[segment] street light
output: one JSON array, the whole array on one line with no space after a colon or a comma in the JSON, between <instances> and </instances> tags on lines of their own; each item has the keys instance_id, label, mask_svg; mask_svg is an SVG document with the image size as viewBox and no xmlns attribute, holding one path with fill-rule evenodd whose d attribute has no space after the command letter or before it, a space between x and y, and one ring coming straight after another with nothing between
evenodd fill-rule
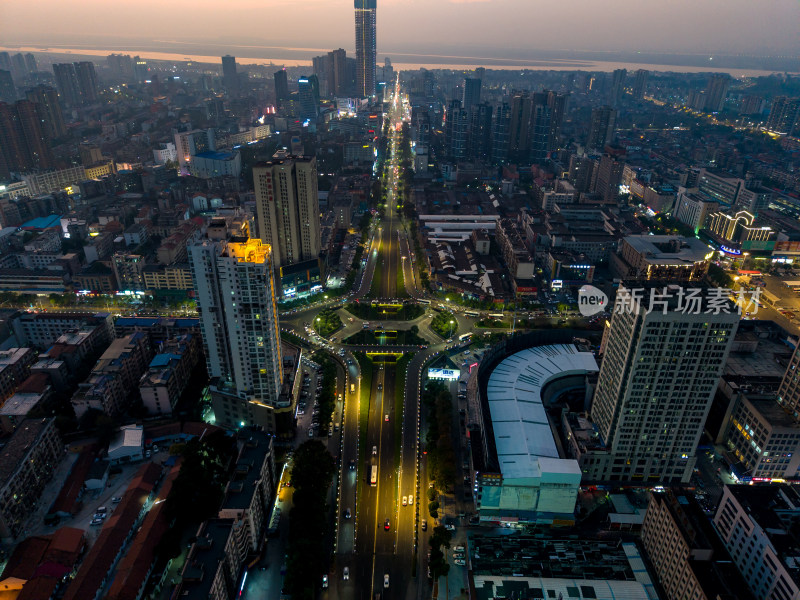
<instances>
[{"instance_id":1,"label":"street light","mask_svg":"<svg viewBox=\"0 0 800 600\"><path fill-rule=\"evenodd\" d=\"M454 322L453 320L450 320L450 326L451 324L450 332L450 336L447 337L449 337L453 335L453 331L454 327L453 328Z\"/></svg>"}]
</instances>

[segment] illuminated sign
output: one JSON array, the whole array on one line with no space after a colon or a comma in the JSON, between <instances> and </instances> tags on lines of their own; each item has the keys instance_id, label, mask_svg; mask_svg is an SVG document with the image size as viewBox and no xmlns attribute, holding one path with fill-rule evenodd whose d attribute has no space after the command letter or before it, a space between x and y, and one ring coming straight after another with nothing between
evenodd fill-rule
<instances>
[{"instance_id":1,"label":"illuminated sign","mask_svg":"<svg viewBox=\"0 0 800 600\"><path fill-rule=\"evenodd\" d=\"M551 285L551 289L555 290L562 289L563 287L563 280L552 280Z\"/></svg>"},{"instance_id":2,"label":"illuminated sign","mask_svg":"<svg viewBox=\"0 0 800 600\"><path fill-rule=\"evenodd\" d=\"M428 379L449 380L457 380L460 376L460 371L458 370L428 368Z\"/></svg>"},{"instance_id":3,"label":"illuminated sign","mask_svg":"<svg viewBox=\"0 0 800 600\"><path fill-rule=\"evenodd\" d=\"M741 250L736 249L727 247L727 246L722 245L724 246L721 246L721 251L727 254L734 255L741 255Z\"/></svg>"}]
</instances>

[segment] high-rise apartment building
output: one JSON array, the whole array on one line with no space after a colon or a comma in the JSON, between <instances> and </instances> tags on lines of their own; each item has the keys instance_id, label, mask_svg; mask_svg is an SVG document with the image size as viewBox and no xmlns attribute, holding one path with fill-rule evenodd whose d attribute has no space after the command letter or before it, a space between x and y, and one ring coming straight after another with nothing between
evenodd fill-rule
<instances>
[{"instance_id":1,"label":"high-rise apartment building","mask_svg":"<svg viewBox=\"0 0 800 600\"><path fill-rule=\"evenodd\" d=\"M480 78L472 77L466 77L463 82L462 99L462 107L469 112L473 106L480 103L481 91L482 82Z\"/></svg>"},{"instance_id":2,"label":"high-rise apartment building","mask_svg":"<svg viewBox=\"0 0 800 600\"><path fill-rule=\"evenodd\" d=\"M618 481L688 481L696 461L695 453L717 386L737 329L740 316L725 294L717 294L717 290L690 289L674 285L666 287L646 286L642 289L622 283L618 291L609 329L606 334L604 355L590 415L598 429L603 451L581 458L582 467L590 479Z\"/></svg>"},{"instance_id":3,"label":"high-rise apartment building","mask_svg":"<svg viewBox=\"0 0 800 600\"><path fill-rule=\"evenodd\" d=\"M222 63L223 81L223 85L226 91L230 94L236 94L239 90L239 80L237 71L236 60L234 56L226 55L221 58Z\"/></svg>"},{"instance_id":4,"label":"high-rise apartment building","mask_svg":"<svg viewBox=\"0 0 800 600\"><path fill-rule=\"evenodd\" d=\"M54 158L42 126L42 120L36 105L28 100L21 100L14 104L0 103L0 175L7 177L10 171L24 172L35 169L46 169L54 167Z\"/></svg>"},{"instance_id":5,"label":"high-rise apartment building","mask_svg":"<svg viewBox=\"0 0 800 600\"><path fill-rule=\"evenodd\" d=\"M550 107L546 104L537 102L533 107L530 126L531 131L530 138L530 159L531 163L542 163L547 159L549 150L549 143L551 132L552 113Z\"/></svg>"},{"instance_id":6,"label":"high-rise apartment building","mask_svg":"<svg viewBox=\"0 0 800 600\"><path fill-rule=\"evenodd\" d=\"M47 169L55 167L55 161L44 125L44 120L37 104L28 100L21 100L14 103L20 122L22 131L28 150L32 166L37 169Z\"/></svg>"},{"instance_id":7,"label":"high-rise apartment building","mask_svg":"<svg viewBox=\"0 0 800 600\"><path fill-rule=\"evenodd\" d=\"M28 73L31 74L38 72L38 66L37 61L35 57L32 53L26 53L24 56L25 62L27 69Z\"/></svg>"},{"instance_id":8,"label":"high-rise apartment building","mask_svg":"<svg viewBox=\"0 0 800 600\"><path fill-rule=\"evenodd\" d=\"M711 112L718 112L722 110L727 94L730 83L730 77L726 74L714 74L710 76L705 93L704 110Z\"/></svg>"},{"instance_id":9,"label":"high-rise apartment building","mask_svg":"<svg viewBox=\"0 0 800 600\"><path fill-rule=\"evenodd\" d=\"M74 65L70 63L61 63L59 64L53 64L53 69L58 90L62 103L69 108L78 106L82 103L80 87Z\"/></svg>"},{"instance_id":10,"label":"high-rise apartment building","mask_svg":"<svg viewBox=\"0 0 800 600\"><path fill-rule=\"evenodd\" d=\"M99 87L94 64L89 61L73 62L78 83L83 104L92 104L98 101L99 97Z\"/></svg>"},{"instance_id":11,"label":"high-rise apartment building","mask_svg":"<svg viewBox=\"0 0 800 600\"><path fill-rule=\"evenodd\" d=\"M376 89L376 6L377 0L354 0L355 16L355 38L357 74L357 83L358 93L362 96L374 96Z\"/></svg>"},{"instance_id":12,"label":"high-rise apartment building","mask_svg":"<svg viewBox=\"0 0 800 600\"><path fill-rule=\"evenodd\" d=\"M560 142L561 130L566 109L566 104L570 94L560 94L550 91L547 98L547 105L550 110L550 128L548 140L548 151L558 150L561 146Z\"/></svg>"},{"instance_id":13,"label":"high-rise apartment building","mask_svg":"<svg viewBox=\"0 0 800 600\"><path fill-rule=\"evenodd\" d=\"M635 73L633 88L633 97L637 100L643 100L646 89L647 83L649 75L649 71L644 69L638 69Z\"/></svg>"},{"instance_id":14,"label":"high-rise apartment building","mask_svg":"<svg viewBox=\"0 0 800 600\"><path fill-rule=\"evenodd\" d=\"M614 131L616 120L617 111L609 106L604 106L592 110L589 133L586 144L587 149L601 149L607 144L613 141L614 137Z\"/></svg>"},{"instance_id":15,"label":"high-rise apartment building","mask_svg":"<svg viewBox=\"0 0 800 600\"><path fill-rule=\"evenodd\" d=\"M609 104L615 108L618 108L622 100L625 87L625 82L627 75L627 69L617 69L613 71L611 86L610 86L608 97Z\"/></svg>"},{"instance_id":16,"label":"high-rise apartment building","mask_svg":"<svg viewBox=\"0 0 800 600\"><path fill-rule=\"evenodd\" d=\"M49 139L59 138L66 135L67 132L62 110L58 100L58 91L50 86L40 85L26 91L26 98L37 105L45 133Z\"/></svg>"},{"instance_id":17,"label":"high-rise apartment building","mask_svg":"<svg viewBox=\"0 0 800 600\"><path fill-rule=\"evenodd\" d=\"M492 142L492 114L493 110L491 105L487 103L480 103L473 106L469 112L468 143L468 155L472 160L487 161L491 158Z\"/></svg>"},{"instance_id":18,"label":"high-rise apartment building","mask_svg":"<svg viewBox=\"0 0 800 600\"><path fill-rule=\"evenodd\" d=\"M285 69L282 69L274 73L275 92L276 100L276 106L279 108L283 107L289 97L288 76Z\"/></svg>"},{"instance_id":19,"label":"high-rise apartment building","mask_svg":"<svg viewBox=\"0 0 800 600\"><path fill-rule=\"evenodd\" d=\"M766 128L771 131L788 135L794 135L800 132L800 98L791 98L784 96L776 96L773 99L768 119L767 118Z\"/></svg>"},{"instance_id":20,"label":"high-rise apartment building","mask_svg":"<svg viewBox=\"0 0 800 600\"><path fill-rule=\"evenodd\" d=\"M328 72L327 76L328 84L328 93L335 96L344 96L348 94L349 83L347 77L347 58L345 49L339 48L328 53Z\"/></svg>"},{"instance_id":21,"label":"high-rise apartment building","mask_svg":"<svg viewBox=\"0 0 800 600\"><path fill-rule=\"evenodd\" d=\"M508 159L509 147L509 134L511 114L511 108L508 103L504 102L494 110L491 151L492 161L497 164L505 163Z\"/></svg>"},{"instance_id":22,"label":"high-rise apartment building","mask_svg":"<svg viewBox=\"0 0 800 600\"><path fill-rule=\"evenodd\" d=\"M596 180L594 191L601 195L605 203L615 203L619 195L619 188L621 181L624 168L624 161L615 156L606 153L601 157L597 170Z\"/></svg>"},{"instance_id":23,"label":"high-rise apartment building","mask_svg":"<svg viewBox=\"0 0 800 600\"><path fill-rule=\"evenodd\" d=\"M273 278L272 247L250 236L250 219L241 214L214 217L208 227L204 236L187 247L201 323L203 342L212 384L210 389L216 422L230 429L255 425L263 427L267 433L276 434L276 410L290 408L290 401L285 408L280 401L283 374Z\"/></svg>"},{"instance_id":24,"label":"high-rise apartment building","mask_svg":"<svg viewBox=\"0 0 800 600\"><path fill-rule=\"evenodd\" d=\"M782 405L796 420L800 420L800 345L798 345L792 355L779 388L778 395L778 403Z\"/></svg>"},{"instance_id":25,"label":"high-rise apartment building","mask_svg":"<svg viewBox=\"0 0 800 600\"><path fill-rule=\"evenodd\" d=\"M467 138L469 122L469 116L467 112L461 105L461 100L454 99L450 103L447 108L444 125L445 141L445 152L448 157L455 160L464 159L467 154Z\"/></svg>"},{"instance_id":26,"label":"high-rise apartment building","mask_svg":"<svg viewBox=\"0 0 800 600\"><path fill-rule=\"evenodd\" d=\"M257 164L253 167L258 229L261 240L272 248L272 262L275 269L305 261L317 260L320 252L320 219L316 157L293 156L278 152L270 161Z\"/></svg>"},{"instance_id":27,"label":"high-rise apartment building","mask_svg":"<svg viewBox=\"0 0 800 600\"><path fill-rule=\"evenodd\" d=\"M6 70L0 70L0 101L9 103L13 103L17 97L16 89L11 72Z\"/></svg>"}]
</instances>

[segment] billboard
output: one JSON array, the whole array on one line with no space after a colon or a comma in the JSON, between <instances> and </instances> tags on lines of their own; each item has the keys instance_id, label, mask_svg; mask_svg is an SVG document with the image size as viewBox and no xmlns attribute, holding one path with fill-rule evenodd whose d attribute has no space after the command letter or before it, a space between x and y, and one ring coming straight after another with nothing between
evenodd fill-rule
<instances>
[{"instance_id":1,"label":"billboard","mask_svg":"<svg viewBox=\"0 0 800 600\"><path fill-rule=\"evenodd\" d=\"M456 370L435 368L428 368L428 379L449 380L457 380L460 376L460 370Z\"/></svg>"}]
</instances>

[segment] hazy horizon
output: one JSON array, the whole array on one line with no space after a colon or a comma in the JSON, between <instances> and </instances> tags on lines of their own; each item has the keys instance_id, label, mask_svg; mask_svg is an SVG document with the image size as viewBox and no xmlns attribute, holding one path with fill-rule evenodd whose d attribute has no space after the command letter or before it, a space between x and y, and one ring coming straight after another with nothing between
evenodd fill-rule
<instances>
[{"instance_id":1,"label":"hazy horizon","mask_svg":"<svg viewBox=\"0 0 800 600\"><path fill-rule=\"evenodd\" d=\"M531 52L643 53L648 54L782 56L787 59L800 54L797 26L800 21L800 3L796 0L769 0L758 4L758 15L749 0L673 0L646 4L636 0L568 0L555 4L534 3L529 0L378 0L378 54L522 57ZM205 0L176 0L166 3L144 0L131 4L81 0L77 3L40 0L32 12L30 2L5 0L0 7L0 45L70 46L75 47L104 46L176 51L204 48L210 55L288 47L307 52L341 47L353 51L353 0L231 0L224 2ZM516 40L511 48L506 40Z\"/></svg>"}]
</instances>

